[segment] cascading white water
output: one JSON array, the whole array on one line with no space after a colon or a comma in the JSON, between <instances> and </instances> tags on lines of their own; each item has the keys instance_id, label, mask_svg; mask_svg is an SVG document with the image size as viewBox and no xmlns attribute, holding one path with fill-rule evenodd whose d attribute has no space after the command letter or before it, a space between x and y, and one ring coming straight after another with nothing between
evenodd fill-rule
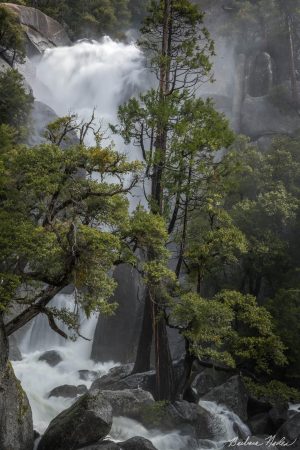
<instances>
[{"instance_id":1,"label":"cascading white water","mask_svg":"<svg viewBox=\"0 0 300 450\"><path fill-rule=\"evenodd\" d=\"M143 54L135 44L126 44L114 41L107 36L100 41L79 41L71 47L61 47L46 50L42 58L36 65L36 76L30 80L36 98L53 108L58 115L65 115L69 113L76 113L82 119L89 119L95 107L97 119L103 121L105 125L110 121L115 121L118 106L132 95L145 89L149 82L149 78L143 64Z\"/></svg>"},{"instance_id":2,"label":"cascading white water","mask_svg":"<svg viewBox=\"0 0 300 450\"><path fill-rule=\"evenodd\" d=\"M92 41L81 41L70 47L47 49L41 59L31 62L22 70L32 88L36 100L43 102L49 106L60 116L71 113L78 115L79 120L89 120L94 110L96 121L102 121L105 128L109 122L116 122L117 107L134 93L141 92L148 82L143 64L143 55L135 45L116 42L107 37L100 42ZM92 316L88 321L82 314L81 334L90 340L79 339L75 342L66 341L51 330L45 317L40 316L33 321L28 328L19 335L19 345L23 355L23 361L13 363L15 371L29 397L33 413L34 424L37 431L43 432L53 417L70 405L72 401L61 397L48 399L48 394L54 387L65 384L85 384L89 386L91 382L80 379L78 371L83 369L96 371L100 374L108 371L116 363L94 364L90 359L92 340L98 316ZM51 367L38 359L42 351L56 349L64 360L55 367ZM74 309L74 300L72 294L60 294L50 303L54 306ZM128 157L136 159L136 153ZM122 151L120 140L117 147Z\"/></svg>"},{"instance_id":3,"label":"cascading white water","mask_svg":"<svg viewBox=\"0 0 300 450\"><path fill-rule=\"evenodd\" d=\"M90 118L94 108L96 108L96 119L104 121L104 127L110 122L115 122L118 105L135 93L142 91L149 85L150 79L143 65L143 55L133 43L128 45L105 38L100 42L81 41L70 47L48 49L40 60L34 62L35 68L27 73L28 80L33 89L36 99L50 105L59 116L74 113L81 119L85 120ZM91 382L80 379L78 371L83 369L96 371L100 374L108 371L116 363L96 364L89 359L91 342L80 340L66 343L49 328L45 318L39 316L23 334L20 346L24 357L22 361L14 362L14 369L28 395L32 407L35 429L42 434L52 418L71 404L74 400L53 397L49 399L48 394L55 387L65 384L79 385L86 384L88 388ZM225 408L210 402L202 402L201 406L213 413L215 419L212 423L215 440L198 442L194 439L177 431L166 433L156 430L149 431L136 421L126 418L115 418L110 437L118 442L137 435L150 439L158 450L186 450L219 449L224 441L236 436L236 427L248 434L247 428L239 418ZM57 366L51 367L38 359L42 352L51 349L58 350L63 360ZM82 335L92 338L97 320L96 316L88 320L82 317ZM60 294L52 301L56 306L72 308L73 302L72 294ZM130 148L126 150L132 160L140 156ZM120 140L115 143L121 152L124 148Z\"/></svg>"}]
</instances>

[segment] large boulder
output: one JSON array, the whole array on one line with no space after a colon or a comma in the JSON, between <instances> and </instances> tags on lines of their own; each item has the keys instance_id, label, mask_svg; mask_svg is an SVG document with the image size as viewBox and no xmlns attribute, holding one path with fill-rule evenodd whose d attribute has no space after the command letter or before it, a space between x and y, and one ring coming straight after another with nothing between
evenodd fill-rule
<instances>
[{"instance_id":1,"label":"large boulder","mask_svg":"<svg viewBox=\"0 0 300 450\"><path fill-rule=\"evenodd\" d=\"M17 5L12 3L3 3L3 5L16 13L24 30L28 40L28 47L27 51L28 55L42 53L46 48L65 45L70 45L70 40L62 25L55 20L43 13L39 10L34 8L21 5Z\"/></svg>"},{"instance_id":2,"label":"large boulder","mask_svg":"<svg viewBox=\"0 0 300 450\"><path fill-rule=\"evenodd\" d=\"M209 411L199 405L182 400L171 403L163 403L159 402L152 405L145 406L139 419L146 428L155 429L159 428L161 431L170 432L174 430L180 430L183 434L187 434L198 439L213 439L215 436L215 431L212 425L214 421L214 415Z\"/></svg>"},{"instance_id":3,"label":"large boulder","mask_svg":"<svg viewBox=\"0 0 300 450\"><path fill-rule=\"evenodd\" d=\"M69 408L57 416L49 425L38 446L38 450L72 450L94 444L105 437L110 431L112 424L112 407L105 396L99 391L92 393L87 393Z\"/></svg>"},{"instance_id":4,"label":"large boulder","mask_svg":"<svg viewBox=\"0 0 300 450\"><path fill-rule=\"evenodd\" d=\"M87 387L84 385L80 385L76 386L72 385L62 385L52 389L48 395L48 398L53 397L75 398L78 396L85 394L87 391Z\"/></svg>"},{"instance_id":5,"label":"large boulder","mask_svg":"<svg viewBox=\"0 0 300 450\"><path fill-rule=\"evenodd\" d=\"M98 362L113 361L125 363L134 361L134 356L137 345L143 310L143 305L140 300L143 296L142 293L140 276L132 267L126 264L121 264L114 270L114 278L117 282L117 286L111 302L118 302L118 308L115 315L108 317L100 316L97 324L93 341L92 353L91 355L92 359Z\"/></svg>"},{"instance_id":6,"label":"large boulder","mask_svg":"<svg viewBox=\"0 0 300 450\"><path fill-rule=\"evenodd\" d=\"M280 448L287 447L292 450L300 450L300 412L290 419L283 424L279 429L276 435L276 440L282 440L282 445L277 446ZM287 443L287 445L284 444Z\"/></svg>"},{"instance_id":7,"label":"large boulder","mask_svg":"<svg viewBox=\"0 0 300 450\"><path fill-rule=\"evenodd\" d=\"M152 405L155 403L152 395L148 392L144 391L141 389L135 389L131 390L128 389L120 391L90 391L93 392L101 392L102 396L108 401L112 408L113 416L123 416L139 420L143 411L150 405Z\"/></svg>"},{"instance_id":8,"label":"large boulder","mask_svg":"<svg viewBox=\"0 0 300 450\"><path fill-rule=\"evenodd\" d=\"M143 389L141 390L147 391L154 395L155 385L155 371L151 371L143 373L134 374L130 374L134 365L130 364L124 366L120 366L116 368L111 369L109 373L100 378L96 379L92 384L91 389L110 390Z\"/></svg>"},{"instance_id":9,"label":"large boulder","mask_svg":"<svg viewBox=\"0 0 300 450\"><path fill-rule=\"evenodd\" d=\"M225 371L216 370L212 368L204 368L194 379L191 386L197 393L198 400L212 389L227 381L231 375L229 372Z\"/></svg>"},{"instance_id":10,"label":"large boulder","mask_svg":"<svg viewBox=\"0 0 300 450\"><path fill-rule=\"evenodd\" d=\"M214 388L204 395L202 399L204 400L216 402L218 404L222 404L239 416L243 421L247 421L247 410L248 396L246 388L242 378L238 375L232 377L227 381L221 385Z\"/></svg>"},{"instance_id":11,"label":"large boulder","mask_svg":"<svg viewBox=\"0 0 300 450\"><path fill-rule=\"evenodd\" d=\"M32 415L29 403L27 397L15 375L10 363L8 362L4 371L0 372L0 450L33 450L34 437Z\"/></svg>"},{"instance_id":12,"label":"large boulder","mask_svg":"<svg viewBox=\"0 0 300 450\"><path fill-rule=\"evenodd\" d=\"M45 362L52 367L54 367L60 363L63 360L60 354L55 350L50 350L45 352L39 357L39 361L41 361Z\"/></svg>"}]
</instances>

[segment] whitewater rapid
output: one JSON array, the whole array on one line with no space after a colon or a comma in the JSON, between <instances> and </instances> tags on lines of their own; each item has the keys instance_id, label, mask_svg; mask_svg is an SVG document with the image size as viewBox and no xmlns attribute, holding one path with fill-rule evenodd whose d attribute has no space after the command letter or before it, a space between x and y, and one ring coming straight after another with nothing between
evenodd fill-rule
<instances>
[{"instance_id":1,"label":"whitewater rapid","mask_svg":"<svg viewBox=\"0 0 300 450\"><path fill-rule=\"evenodd\" d=\"M78 115L79 120L89 120L94 110L96 119L107 131L109 123L116 123L118 106L131 96L143 91L151 85L151 78L145 69L143 55L134 43L130 44L116 42L107 37L100 41L80 41L69 47L63 47L48 49L41 58L31 61L30 66L24 67L24 73L33 90L35 98L49 106L60 116L72 113ZM75 342L65 341L50 329L45 318L40 316L16 336L24 359L13 363L15 372L28 396L31 405L35 430L42 434L52 419L63 410L71 405L76 400L60 397L47 397L53 388L66 384L75 385L85 384L89 389L92 379L81 380L79 370L96 371L99 377L107 372L118 363L113 361L103 364L96 364L90 359L92 340L98 318L96 314L88 319L81 313L81 333L90 340L79 339ZM176 430L165 434L159 430L148 430L138 422L124 417L116 417L109 437L116 441L123 441L134 436L141 436L151 440L158 450L197 450L222 448L224 442L236 436L237 429L245 435L250 432L238 417L224 407L210 402L200 402L202 407L213 413L214 419L211 424L214 437L213 441L199 441ZM45 350L56 350L63 360L53 368L39 358ZM73 309L73 294L63 293L56 296L51 305ZM135 148L125 147L121 140L114 137L117 150L127 152L129 159L137 159L141 157ZM131 199L132 206L139 200L138 190L136 196L138 200Z\"/></svg>"}]
</instances>

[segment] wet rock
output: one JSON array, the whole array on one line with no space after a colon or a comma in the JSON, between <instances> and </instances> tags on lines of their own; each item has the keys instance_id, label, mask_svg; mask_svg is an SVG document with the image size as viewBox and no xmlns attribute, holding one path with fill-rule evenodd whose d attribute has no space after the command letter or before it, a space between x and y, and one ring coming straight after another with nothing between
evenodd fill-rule
<instances>
[{"instance_id":1,"label":"wet rock","mask_svg":"<svg viewBox=\"0 0 300 450\"><path fill-rule=\"evenodd\" d=\"M288 403L283 404L275 405L269 412L269 416L276 430L282 426L289 418L289 407Z\"/></svg>"},{"instance_id":2,"label":"wet rock","mask_svg":"<svg viewBox=\"0 0 300 450\"><path fill-rule=\"evenodd\" d=\"M124 378L128 377L131 373L133 369L134 365L132 364L125 364L127 365L123 365L112 368L107 374L102 376L98 378L93 382L92 386L97 389L104 390L106 389L113 390L113 386L118 382Z\"/></svg>"},{"instance_id":3,"label":"wet rock","mask_svg":"<svg viewBox=\"0 0 300 450\"><path fill-rule=\"evenodd\" d=\"M281 439L289 442L288 448L292 450L299 450L300 448L300 412L293 417L284 423L279 429L276 435L276 439ZM282 448L287 448L287 446L285 445L280 445L277 447Z\"/></svg>"},{"instance_id":4,"label":"wet rock","mask_svg":"<svg viewBox=\"0 0 300 450\"><path fill-rule=\"evenodd\" d=\"M270 411L272 407L271 403L265 400L257 398L250 394L249 393L248 403L247 407L248 417L252 418L251 417L261 413L265 413Z\"/></svg>"},{"instance_id":5,"label":"wet rock","mask_svg":"<svg viewBox=\"0 0 300 450\"><path fill-rule=\"evenodd\" d=\"M251 430L254 435L268 435L273 434L276 430L272 421L270 418L268 413L261 413L254 416L249 420L248 424Z\"/></svg>"},{"instance_id":6,"label":"wet rock","mask_svg":"<svg viewBox=\"0 0 300 450\"><path fill-rule=\"evenodd\" d=\"M214 415L199 405L185 401L177 401L171 404L156 403L145 408L143 410L139 420L143 423L146 428L159 429L167 432L175 429L180 431L185 434L201 439L210 439L214 437L214 434L211 425L214 419Z\"/></svg>"},{"instance_id":7,"label":"wet rock","mask_svg":"<svg viewBox=\"0 0 300 450\"><path fill-rule=\"evenodd\" d=\"M218 404L222 404L239 416L243 421L247 421L247 410L248 396L246 388L244 383L241 377L237 375L232 377L226 382L221 385L216 387L203 396L202 400L213 401Z\"/></svg>"},{"instance_id":8,"label":"wet rock","mask_svg":"<svg viewBox=\"0 0 300 450\"><path fill-rule=\"evenodd\" d=\"M87 391L88 390L86 386L84 385L75 386L73 385L63 385L55 388L49 393L48 398L53 397L54 397L75 398L80 395L84 395Z\"/></svg>"},{"instance_id":9,"label":"wet rock","mask_svg":"<svg viewBox=\"0 0 300 450\"><path fill-rule=\"evenodd\" d=\"M82 380L87 381L91 381L96 379L98 375L98 372L94 371L86 370L80 370L78 371L79 375L79 378Z\"/></svg>"},{"instance_id":10,"label":"wet rock","mask_svg":"<svg viewBox=\"0 0 300 450\"><path fill-rule=\"evenodd\" d=\"M118 308L116 312L113 316L107 317L100 315L96 328L94 337L91 358L97 362L116 361L123 363L133 362L139 335L143 310L143 302L139 301L143 298L143 293L141 287L140 276L132 267L126 264L121 264L114 270L114 278L117 282L117 286L111 302L118 302Z\"/></svg>"},{"instance_id":11,"label":"wet rock","mask_svg":"<svg viewBox=\"0 0 300 450\"><path fill-rule=\"evenodd\" d=\"M38 450L73 450L95 444L109 433L112 425L112 407L105 396L99 391L92 393L87 393L78 400L69 408L57 416L49 425L38 446Z\"/></svg>"},{"instance_id":12,"label":"wet rock","mask_svg":"<svg viewBox=\"0 0 300 450\"><path fill-rule=\"evenodd\" d=\"M197 392L197 396L198 400L212 389L225 382L230 378L230 374L227 372L217 371L211 368L206 368L200 372L195 378L191 386Z\"/></svg>"},{"instance_id":13,"label":"wet rock","mask_svg":"<svg viewBox=\"0 0 300 450\"><path fill-rule=\"evenodd\" d=\"M94 381L90 389L99 389L101 390L106 389L113 390L140 389L150 392L154 396L155 382L155 371L150 371L149 372L141 373L127 376L117 375L116 377L114 373L111 377L109 374L101 378ZM127 373L124 370L122 373L123 374Z\"/></svg>"},{"instance_id":14,"label":"wet rock","mask_svg":"<svg viewBox=\"0 0 300 450\"><path fill-rule=\"evenodd\" d=\"M22 355L18 347L16 339L14 335L13 335L9 337L9 360L12 361L21 361L22 359Z\"/></svg>"},{"instance_id":15,"label":"wet rock","mask_svg":"<svg viewBox=\"0 0 300 450\"><path fill-rule=\"evenodd\" d=\"M26 395L14 374L11 364L7 363L6 367L0 374L0 450L33 450L34 437L32 415L29 403Z\"/></svg>"},{"instance_id":16,"label":"wet rock","mask_svg":"<svg viewBox=\"0 0 300 450\"><path fill-rule=\"evenodd\" d=\"M253 97L258 97L266 95L269 93L273 85L273 62L271 57L268 53L264 52L259 52L256 56L253 61L250 73L248 85L248 93Z\"/></svg>"},{"instance_id":17,"label":"wet rock","mask_svg":"<svg viewBox=\"0 0 300 450\"><path fill-rule=\"evenodd\" d=\"M274 106L268 96L262 97L253 97L247 96L243 103L241 115L242 116L241 123L241 132L250 136L251 138L256 139L266 135L285 134L292 134L299 129L299 118L296 114L290 115L280 111L276 106Z\"/></svg>"},{"instance_id":18,"label":"wet rock","mask_svg":"<svg viewBox=\"0 0 300 450\"><path fill-rule=\"evenodd\" d=\"M148 392L138 389L131 390L127 389L128 390L116 391L91 391L94 392L101 392L102 395L112 407L113 416L123 416L139 420L142 413L147 406L154 404L154 400L151 394Z\"/></svg>"},{"instance_id":19,"label":"wet rock","mask_svg":"<svg viewBox=\"0 0 300 450\"><path fill-rule=\"evenodd\" d=\"M44 353L39 357L39 361L43 361L45 362L52 367L54 367L60 363L63 360L61 356L58 352L54 350L49 350L51 351L47 351Z\"/></svg>"},{"instance_id":20,"label":"wet rock","mask_svg":"<svg viewBox=\"0 0 300 450\"><path fill-rule=\"evenodd\" d=\"M156 449L150 441L144 438L140 437L134 437L132 438L119 444L121 449L124 450L156 450Z\"/></svg>"}]
</instances>

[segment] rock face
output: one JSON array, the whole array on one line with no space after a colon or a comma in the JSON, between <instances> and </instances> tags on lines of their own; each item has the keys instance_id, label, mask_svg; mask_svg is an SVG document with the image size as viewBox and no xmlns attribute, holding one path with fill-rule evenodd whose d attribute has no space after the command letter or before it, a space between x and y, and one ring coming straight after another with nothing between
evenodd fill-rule
<instances>
[{"instance_id":1,"label":"rock face","mask_svg":"<svg viewBox=\"0 0 300 450\"><path fill-rule=\"evenodd\" d=\"M12 3L2 3L17 14L28 39L27 52L28 56L35 54L42 53L46 48L70 44L70 39L62 26L55 20L46 15L37 9L20 5L16 5Z\"/></svg>"},{"instance_id":2,"label":"rock face","mask_svg":"<svg viewBox=\"0 0 300 450\"><path fill-rule=\"evenodd\" d=\"M265 52L261 52L256 55L252 64L248 85L248 92L250 96L254 97L258 97L268 95L273 85L273 62L271 56Z\"/></svg>"},{"instance_id":3,"label":"rock face","mask_svg":"<svg viewBox=\"0 0 300 450\"><path fill-rule=\"evenodd\" d=\"M43 361L45 362L52 367L54 367L59 364L62 360L62 358L58 352L54 350L49 350L44 353L39 357L39 361Z\"/></svg>"},{"instance_id":4,"label":"rock face","mask_svg":"<svg viewBox=\"0 0 300 450\"><path fill-rule=\"evenodd\" d=\"M100 391L93 393L87 393L69 408L57 416L50 424L42 438L38 446L38 450L72 450L88 446L97 442L108 434L112 425L112 408L110 404L102 393Z\"/></svg>"},{"instance_id":5,"label":"rock face","mask_svg":"<svg viewBox=\"0 0 300 450\"><path fill-rule=\"evenodd\" d=\"M31 127L30 135L28 139L28 145L32 146L40 144L46 141L44 135L46 127L49 123L57 119L57 116L53 109L41 102L35 100L33 106L31 113L30 119Z\"/></svg>"},{"instance_id":6,"label":"rock face","mask_svg":"<svg viewBox=\"0 0 300 450\"><path fill-rule=\"evenodd\" d=\"M9 337L9 360L12 361L21 361L22 359L22 355L18 347L16 339L13 334L12 336Z\"/></svg>"},{"instance_id":7,"label":"rock face","mask_svg":"<svg viewBox=\"0 0 300 450\"><path fill-rule=\"evenodd\" d=\"M228 381L221 385L215 388L210 391L202 398L203 400L214 401L219 404L223 404L231 410L240 417L243 421L247 421L247 408L248 396L246 388L240 376L232 376Z\"/></svg>"},{"instance_id":8,"label":"rock face","mask_svg":"<svg viewBox=\"0 0 300 450\"><path fill-rule=\"evenodd\" d=\"M119 305L115 315L108 317L99 317L94 337L91 358L97 362L114 361L124 363L133 361L139 333L142 314L142 305L138 298L143 296L139 290L140 280L138 274L129 265L123 264L117 267L114 273L114 277L118 284L117 288L112 299L113 302L117 302Z\"/></svg>"},{"instance_id":9,"label":"rock face","mask_svg":"<svg viewBox=\"0 0 300 450\"><path fill-rule=\"evenodd\" d=\"M6 368L1 374L0 383L0 446L1 450L32 450L33 448L34 436L31 409L26 395L19 382L16 378L10 363L7 363Z\"/></svg>"},{"instance_id":10,"label":"rock face","mask_svg":"<svg viewBox=\"0 0 300 450\"><path fill-rule=\"evenodd\" d=\"M290 115L283 113L276 107L272 104L268 96L262 97L253 97L247 96L244 101L241 113L242 118L241 129L242 132L248 135L252 138L257 139L262 136L282 133L285 134L293 134L299 127L299 117L296 115Z\"/></svg>"},{"instance_id":11,"label":"rock face","mask_svg":"<svg viewBox=\"0 0 300 450\"><path fill-rule=\"evenodd\" d=\"M300 448L300 413L298 413L283 424L278 431L276 435L276 439L285 439L290 445L287 447L293 450L299 450ZM279 448L284 447L284 445L280 446L279 447Z\"/></svg>"},{"instance_id":12,"label":"rock face","mask_svg":"<svg viewBox=\"0 0 300 450\"><path fill-rule=\"evenodd\" d=\"M53 397L54 397L75 398L80 395L82 395L86 393L88 388L84 385L75 386L73 385L63 385L55 388L49 393L48 398Z\"/></svg>"}]
</instances>

